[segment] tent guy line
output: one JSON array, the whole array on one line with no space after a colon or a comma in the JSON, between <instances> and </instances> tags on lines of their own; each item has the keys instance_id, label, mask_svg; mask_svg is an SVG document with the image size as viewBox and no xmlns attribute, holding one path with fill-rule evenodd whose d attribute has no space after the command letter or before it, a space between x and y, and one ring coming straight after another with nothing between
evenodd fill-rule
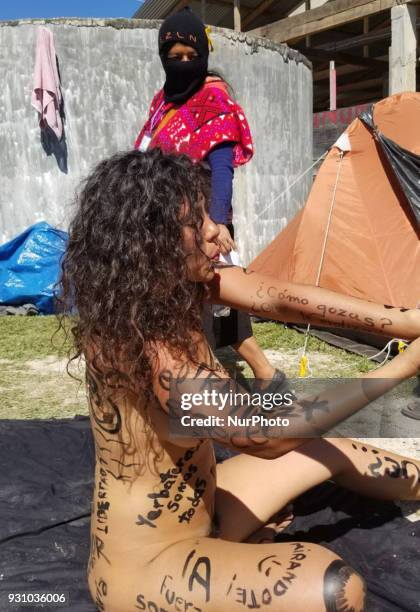
<instances>
[{"instance_id":1,"label":"tent guy line","mask_svg":"<svg viewBox=\"0 0 420 612\"><path fill-rule=\"evenodd\" d=\"M323 244L317 276L315 284L318 288L321 275L324 261L333 211L336 200L336 196L339 179L345 151L340 149L340 156L332 198L325 232ZM306 376L306 369L308 366L307 349L309 338L309 333L311 326L309 322L305 332L303 351L300 361L300 369L299 376L302 377Z\"/></svg>"},{"instance_id":2,"label":"tent guy line","mask_svg":"<svg viewBox=\"0 0 420 612\"><path fill-rule=\"evenodd\" d=\"M326 156L330 149L324 151L320 157L315 161L302 173L284 190L272 200L268 204L259 214L260 217L279 199L283 196L297 183L313 168Z\"/></svg>"}]
</instances>

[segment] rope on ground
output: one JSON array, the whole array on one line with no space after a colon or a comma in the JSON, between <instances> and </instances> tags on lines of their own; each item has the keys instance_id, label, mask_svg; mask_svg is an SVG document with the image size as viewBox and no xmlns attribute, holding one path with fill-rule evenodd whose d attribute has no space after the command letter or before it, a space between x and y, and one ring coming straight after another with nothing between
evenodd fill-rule
<instances>
[{"instance_id":1,"label":"rope on ground","mask_svg":"<svg viewBox=\"0 0 420 612\"><path fill-rule=\"evenodd\" d=\"M399 353L403 352L408 345L403 339L393 338L385 345L383 349L374 355L367 358L370 360L376 359L384 353L385 353L385 358L373 369L375 370L379 368L390 358L392 346L395 343L397 343Z\"/></svg>"}]
</instances>

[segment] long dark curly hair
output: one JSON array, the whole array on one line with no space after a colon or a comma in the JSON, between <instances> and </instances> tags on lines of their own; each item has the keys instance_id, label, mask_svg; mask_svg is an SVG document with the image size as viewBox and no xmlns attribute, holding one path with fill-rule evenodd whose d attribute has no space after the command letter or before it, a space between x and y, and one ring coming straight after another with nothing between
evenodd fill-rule
<instances>
[{"instance_id":1,"label":"long dark curly hair","mask_svg":"<svg viewBox=\"0 0 420 612\"><path fill-rule=\"evenodd\" d=\"M75 348L73 359L89 352L93 357L89 361L108 365L103 373L111 382L119 372L128 385L133 380L146 396L151 393L153 361L152 349L156 342L163 342L175 356L183 355L194 362L196 348L191 336L201 329L201 309L206 290L204 284L188 280L186 258L183 248L182 231L185 225L193 227L197 246L201 244L201 228L203 221L203 199L207 206L210 186L209 174L201 164L194 163L186 156L165 155L158 149L145 152L133 151L116 155L101 162L85 181L77 197L75 215L70 225L68 246L62 262L62 274L60 284L60 302L65 313L73 312L71 327Z\"/></svg>"}]
</instances>

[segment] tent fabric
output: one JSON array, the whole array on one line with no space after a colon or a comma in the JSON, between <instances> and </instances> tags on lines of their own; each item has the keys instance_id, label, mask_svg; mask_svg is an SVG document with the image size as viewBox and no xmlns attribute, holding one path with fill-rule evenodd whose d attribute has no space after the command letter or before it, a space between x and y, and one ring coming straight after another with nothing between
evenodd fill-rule
<instances>
[{"instance_id":1,"label":"tent fabric","mask_svg":"<svg viewBox=\"0 0 420 612\"><path fill-rule=\"evenodd\" d=\"M34 304L42 314L52 314L54 310L54 286L59 279L60 269L60 262L65 250L68 236L66 232L54 228L44 221L30 227L9 242L0 246L0 304L11 306L22 306L26 304Z\"/></svg>"},{"instance_id":2,"label":"tent fabric","mask_svg":"<svg viewBox=\"0 0 420 612\"><path fill-rule=\"evenodd\" d=\"M251 264L250 269L276 277L280 280L315 285L323 253L323 246L328 219L331 211L331 218L319 283L323 287L349 295L395 306L416 307L420 300L419 280L420 268L420 232L416 225L415 217L393 168L371 129L357 118L345 131L351 148L345 152L333 145L320 169L305 206ZM374 123L381 135L394 144L392 156L408 153L415 159L420 153L420 93L402 93L382 100L374 106ZM420 184L413 181L410 186L420 198ZM336 182L335 200L332 206ZM407 163L414 163L412 158Z\"/></svg>"},{"instance_id":3,"label":"tent fabric","mask_svg":"<svg viewBox=\"0 0 420 612\"><path fill-rule=\"evenodd\" d=\"M68 593L70 603L62 608L71 612L92 612L96 610L87 588L86 571L88 561L90 518L94 471L94 445L88 417L79 417L75 419L41 420L0 420L0 427L0 581L0 610L9 610L1 605L9 592L47 591ZM336 552L365 577L368 587L368 602L366 608L370 612L414 612L420 605L420 522L414 523L402 517L400 509L394 503L373 501L327 483L303 495L294 504L295 519L287 530L278 536L278 541L299 540L319 543Z\"/></svg>"},{"instance_id":4,"label":"tent fabric","mask_svg":"<svg viewBox=\"0 0 420 612\"><path fill-rule=\"evenodd\" d=\"M417 226L420 227L420 185L419 181L420 173L420 156L401 147L380 132L374 122L373 115L373 105L369 111L364 111L359 115L359 119L373 132L387 158L402 189L407 200L411 207L416 220Z\"/></svg>"}]
</instances>

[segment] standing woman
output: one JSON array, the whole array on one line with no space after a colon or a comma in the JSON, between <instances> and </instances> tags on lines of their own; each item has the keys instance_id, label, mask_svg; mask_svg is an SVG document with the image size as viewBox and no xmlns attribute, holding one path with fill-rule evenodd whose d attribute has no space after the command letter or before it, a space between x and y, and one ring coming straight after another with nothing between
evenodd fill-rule
<instances>
[{"instance_id":1,"label":"standing woman","mask_svg":"<svg viewBox=\"0 0 420 612\"><path fill-rule=\"evenodd\" d=\"M159 53L166 76L164 87L155 94L150 107L149 118L136 139L135 148L141 151L157 147L166 153L184 153L194 160L207 162L211 171L211 190L210 217L217 223L219 231L218 245L222 254L227 255L235 246L232 219L232 192L234 168L248 162L253 156L253 144L248 124L242 108L230 97L226 83L218 76L208 71L209 44L211 46L204 23L186 8L164 20L159 32ZM278 386L283 380L285 375L270 364L254 338L249 315L232 309L228 317L219 317L217 321L219 328L217 346L232 345L253 370L255 378L273 380ZM204 312L203 323L207 338L212 347L216 347L215 322L208 307Z\"/></svg>"}]
</instances>

